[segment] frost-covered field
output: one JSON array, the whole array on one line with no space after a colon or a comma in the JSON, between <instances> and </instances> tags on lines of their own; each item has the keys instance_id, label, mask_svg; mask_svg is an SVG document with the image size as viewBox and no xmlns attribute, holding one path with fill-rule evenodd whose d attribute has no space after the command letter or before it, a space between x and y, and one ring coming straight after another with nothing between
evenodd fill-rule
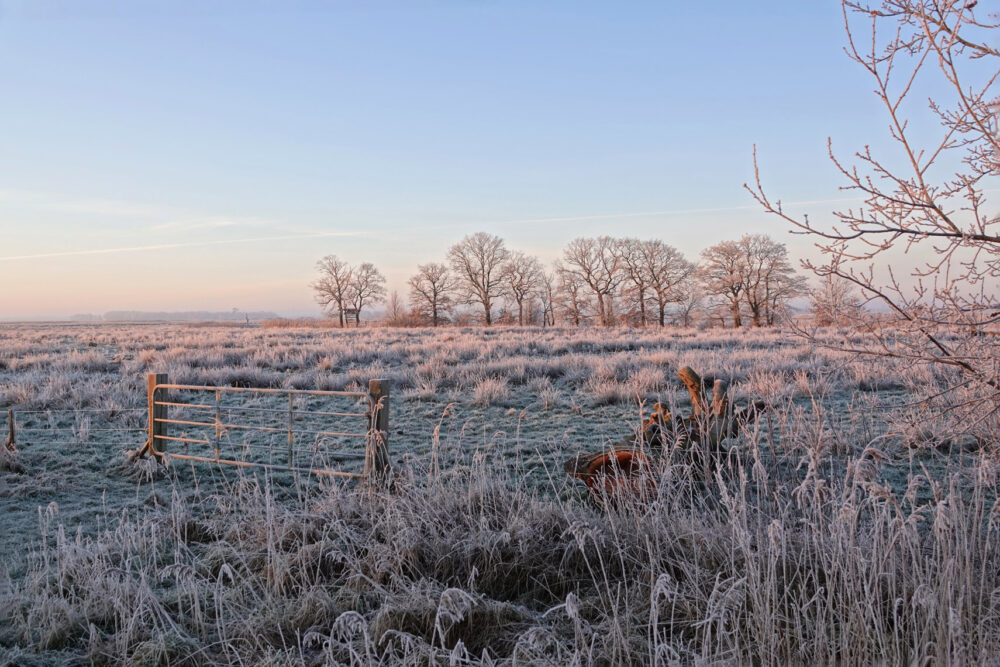
<instances>
[{"instance_id":1,"label":"frost-covered field","mask_svg":"<svg viewBox=\"0 0 1000 667\"><path fill-rule=\"evenodd\" d=\"M786 331L571 329L273 329L168 325L4 325L0 327L0 406L18 413L17 458L0 461L0 549L5 565L0 616L0 661L294 664L471 662L570 663L765 662L980 661L1000 656L1000 561L992 501L997 487L994 441L956 436L953 423L926 417L912 397L949 379L928 369L812 347ZM372 378L392 379L390 450L398 478L394 493L212 466L127 464L122 452L143 441L146 374L156 371L181 384L359 390ZM656 400L686 411L689 401L675 374L680 365L732 380L735 400L765 399L773 408L752 430L729 442L729 463L706 489L681 464L660 466L657 502L601 512L588 502L583 485L562 473L562 460L627 438ZM832 343L856 344L860 336L829 329L820 335Z\"/></svg>"}]
</instances>

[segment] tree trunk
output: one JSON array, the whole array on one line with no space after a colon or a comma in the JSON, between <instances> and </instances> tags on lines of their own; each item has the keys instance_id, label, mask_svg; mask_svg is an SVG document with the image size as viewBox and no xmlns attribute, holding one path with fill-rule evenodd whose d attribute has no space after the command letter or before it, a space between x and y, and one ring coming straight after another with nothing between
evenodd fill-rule
<instances>
[{"instance_id":1,"label":"tree trunk","mask_svg":"<svg viewBox=\"0 0 1000 667\"><path fill-rule=\"evenodd\" d=\"M740 306L738 300L734 300L732 304L732 314L733 318L734 328L741 328L742 324L740 313Z\"/></svg>"},{"instance_id":2,"label":"tree trunk","mask_svg":"<svg viewBox=\"0 0 1000 667\"><path fill-rule=\"evenodd\" d=\"M519 326L524 326L523 309L523 302L520 300L518 300L518 309L519 307L518 316L518 322Z\"/></svg>"},{"instance_id":3,"label":"tree trunk","mask_svg":"<svg viewBox=\"0 0 1000 667\"><path fill-rule=\"evenodd\" d=\"M485 321L485 326L491 326L492 322L491 309L490 305L488 301L484 301Z\"/></svg>"}]
</instances>

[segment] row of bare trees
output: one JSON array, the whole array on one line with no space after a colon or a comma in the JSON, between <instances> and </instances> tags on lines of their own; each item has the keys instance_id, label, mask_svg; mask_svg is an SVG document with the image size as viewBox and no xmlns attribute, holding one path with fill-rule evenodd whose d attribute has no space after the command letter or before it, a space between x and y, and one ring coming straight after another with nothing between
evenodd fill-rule
<instances>
[{"instance_id":1,"label":"row of bare trees","mask_svg":"<svg viewBox=\"0 0 1000 667\"><path fill-rule=\"evenodd\" d=\"M488 327L499 318L510 323L552 326L559 321L575 326L591 322L606 326L626 322L640 326L665 325L671 321L690 326L697 310L729 314L734 327L742 327L745 313L755 326L773 325L790 299L805 292L804 279L795 276L784 245L758 233L718 244L703 251L701 265L694 264L675 248L657 239L645 240L604 236L571 240L551 269L524 252L508 249L502 238L482 232L467 236L450 248L445 261L422 264L408 281L410 309L406 309L397 293L388 296L387 320L436 325L470 316L462 307L470 307ZM385 300L384 278L370 263L352 267L333 255L319 261L320 278L313 284L319 303L344 326L345 312L359 320L362 307Z\"/></svg>"},{"instance_id":2,"label":"row of bare trees","mask_svg":"<svg viewBox=\"0 0 1000 667\"><path fill-rule=\"evenodd\" d=\"M603 236L595 238L577 238L565 248L561 259L555 267L558 292L565 297L563 307L574 325L579 325L592 308L597 322L609 326L617 320L616 304L622 309L624 314L643 326L654 321L664 327L669 306L682 302L687 294L698 290L694 280L696 267L677 250L659 240L618 239Z\"/></svg>"}]
</instances>

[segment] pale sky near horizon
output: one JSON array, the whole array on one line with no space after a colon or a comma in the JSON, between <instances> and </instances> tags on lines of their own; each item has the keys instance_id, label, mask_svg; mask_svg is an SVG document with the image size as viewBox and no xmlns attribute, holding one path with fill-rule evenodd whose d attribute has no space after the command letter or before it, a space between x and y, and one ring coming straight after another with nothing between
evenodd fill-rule
<instances>
[{"instance_id":1,"label":"pale sky near horizon","mask_svg":"<svg viewBox=\"0 0 1000 667\"><path fill-rule=\"evenodd\" d=\"M741 186L753 177L751 149L757 143L765 183L773 196L818 220L848 199L827 156L827 136L845 156L867 143L884 147L885 119L863 73L842 52L844 37L839 2L778 1L693 3L507 2L482 0L407 2L92 2L0 0L0 319L57 317L114 310L268 310L284 315L320 314L309 288L318 258L328 254L375 263L401 293L418 263L443 260L448 247L470 232L487 231L549 263L575 236L609 235L664 239L695 260L700 250L721 240L760 231L788 244L795 258L810 254L809 243L760 211Z\"/></svg>"}]
</instances>

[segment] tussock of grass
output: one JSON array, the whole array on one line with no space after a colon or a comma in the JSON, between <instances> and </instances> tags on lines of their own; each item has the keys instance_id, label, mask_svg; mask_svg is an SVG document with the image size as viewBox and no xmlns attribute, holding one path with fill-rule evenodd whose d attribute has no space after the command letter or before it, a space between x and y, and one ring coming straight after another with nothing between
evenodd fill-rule
<instances>
[{"instance_id":1,"label":"tussock of grass","mask_svg":"<svg viewBox=\"0 0 1000 667\"><path fill-rule=\"evenodd\" d=\"M0 445L0 471L7 471L20 474L25 472L25 468L20 462L16 451Z\"/></svg>"},{"instance_id":2,"label":"tussock of grass","mask_svg":"<svg viewBox=\"0 0 1000 667\"><path fill-rule=\"evenodd\" d=\"M766 663L981 662L1000 652L1000 542L990 500L996 493L997 475L984 474L963 490L956 478L930 503L920 504L869 481L878 459L862 456L839 482L806 474L794 489L772 482L751 453L733 460L707 489L692 482L678 466L663 468L656 502L603 512L576 500L560 501L483 467L429 479L424 471L402 476L393 494L359 488L314 490L294 500L277 501L269 485L245 477L223 494L189 505L175 495L167 508L124 519L93 540L68 537L56 525L56 509L43 515L43 540L32 556L29 572L3 601L0 645L27 655L55 650L81 661L157 664L258 661L261 656L294 664L424 664L459 657L473 663L509 660L591 664L652 664L663 660Z\"/></svg>"},{"instance_id":3,"label":"tussock of grass","mask_svg":"<svg viewBox=\"0 0 1000 667\"><path fill-rule=\"evenodd\" d=\"M474 403L478 405L504 405L510 396L510 385L509 381L506 377L498 376L484 378L478 381L473 389Z\"/></svg>"}]
</instances>

